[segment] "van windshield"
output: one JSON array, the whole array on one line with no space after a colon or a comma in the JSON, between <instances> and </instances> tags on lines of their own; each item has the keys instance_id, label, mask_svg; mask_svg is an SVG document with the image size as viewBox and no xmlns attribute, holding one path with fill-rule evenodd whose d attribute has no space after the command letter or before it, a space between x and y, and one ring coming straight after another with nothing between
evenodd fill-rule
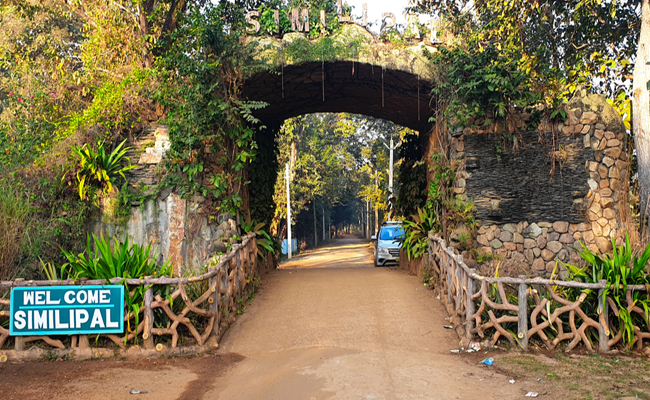
<instances>
[{"instance_id":1,"label":"van windshield","mask_svg":"<svg viewBox=\"0 0 650 400\"><path fill-rule=\"evenodd\" d=\"M392 226L390 227L383 227L380 232L380 236L379 239L382 240L396 240L404 236L404 231L402 227L400 226Z\"/></svg>"}]
</instances>

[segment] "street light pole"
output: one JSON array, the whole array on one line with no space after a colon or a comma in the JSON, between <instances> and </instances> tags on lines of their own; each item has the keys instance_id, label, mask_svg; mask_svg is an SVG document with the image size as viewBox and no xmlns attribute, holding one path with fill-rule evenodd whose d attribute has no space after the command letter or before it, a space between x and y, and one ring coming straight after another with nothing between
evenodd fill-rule
<instances>
[{"instance_id":1,"label":"street light pole","mask_svg":"<svg viewBox=\"0 0 650 400\"><path fill-rule=\"evenodd\" d=\"M394 144L393 139L391 136L390 143L390 147L388 146L384 143L384 145L388 150L389 148L389 160L390 158L389 165L389 197L392 196L393 192L393 159L395 147Z\"/></svg>"},{"instance_id":2,"label":"street light pole","mask_svg":"<svg viewBox=\"0 0 650 400\"><path fill-rule=\"evenodd\" d=\"M287 251L288 259L291 259L292 251L292 245L291 240L292 242L291 231L291 217L290 194L290 168L287 162L285 172L286 187L287 195Z\"/></svg>"},{"instance_id":3,"label":"street light pole","mask_svg":"<svg viewBox=\"0 0 650 400\"><path fill-rule=\"evenodd\" d=\"M325 204L321 203L322 217L322 240L325 241L326 237L325 216L324 209L324 205Z\"/></svg>"},{"instance_id":4,"label":"street light pole","mask_svg":"<svg viewBox=\"0 0 650 400\"><path fill-rule=\"evenodd\" d=\"M392 137L391 136L390 145L390 159L389 180L389 193L392 197L393 191L393 163L394 149L395 149Z\"/></svg>"},{"instance_id":5,"label":"street light pole","mask_svg":"<svg viewBox=\"0 0 650 400\"><path fill-rule=\"evenodd\" d=\"M389 204L394 196L393 190L393 186L394 166L393 168L394 152L395 148L392 136L391 135L390 144L389 148L384 142L384 146L388 148L390 156L389 157L390 161L389 162L389 195L388 193L389 200ZM393 211L391 206L389 206L389 212L392 219L392 211Z\"/></svg>"}]
</instances>

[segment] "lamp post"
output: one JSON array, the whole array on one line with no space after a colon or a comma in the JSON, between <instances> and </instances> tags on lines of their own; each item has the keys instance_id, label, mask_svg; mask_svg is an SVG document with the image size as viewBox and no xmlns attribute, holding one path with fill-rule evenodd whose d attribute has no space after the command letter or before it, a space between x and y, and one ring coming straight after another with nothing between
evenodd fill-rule
<instances>
[{"instance_id":1,"label":"lamp post","mask_svg":"<svg viewBox=\"0 0 650 400\"><path fill-rule=\"evenodd\" d=\"M388 189L389 195L389 214L391 220L393 216L392 201L394 195L393 190L393 186L394 166L393 168L394 151L396 148L394 144L392 136L391 135L390 144L389 148L384 142L384 146L389 149L389 191Z\"/></svg>"},{"instance_id":2,"label":"lamp post","mask_svg":"<svg viewBox=\"0 0 650 400\"><path fill-rule=\"evenodd\" d=\"M290 168L287 162L285 172L286 187L287 195L287 253L288 259L291 259L292 253L292 245L291 240L292 242L291 231L291 219L290 196Z\"/></svg>"}]
</instances>

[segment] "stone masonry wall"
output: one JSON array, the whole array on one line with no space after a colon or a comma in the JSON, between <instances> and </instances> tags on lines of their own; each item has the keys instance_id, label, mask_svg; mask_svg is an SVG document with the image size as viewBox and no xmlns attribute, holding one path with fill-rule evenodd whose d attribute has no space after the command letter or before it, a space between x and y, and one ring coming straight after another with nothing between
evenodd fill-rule
<instances>
[{"instance_id":1,"label":"stone masonry wall","mask_svg":"<svg viewBox=\"0 0 650 400\"><path fill-rule=\"evenodd\" d=\"M537 131L521 135L526 142L520 144L520 153L506 154L497 151L494 133L467 128L454 132L450 138L452 157L459 166L454 191L459 196L471 199L475 202L479 224L474 243L481 253L493 254L502 260L506 270L522 270L532 276L546 276L554 269L558 259L564 262L577 262L580 258L574 248L581 249L579 240L594 252L606 253L612 250L612 237L618 245L622 244L628 219L628 201L627 197L629 164L626 149L626 133L620 117L606 102L602 96L592 95L576 99L565 106L567 117L563 123L541 124ZM524 128L529 117L523 113L513 123L520 129ZM555 173L550 175L553 162L555 154Z\"/></svg>"},{"instance_id":2,"label":"stone masonry wall","mask_svg":"<svg viewBox=\"0 0 650 400\"><path fill-rule=\"evenodd\" d=\"M496 224L515 223L522 221L568 221L575 223L582 222L583 200L589 189L586 183L589 177L584 165L592 156L583 146L582 139L570 134L555 134L556 147L562 148L566 157L561 163L555 162L555 174L551 174L553 162L550 156L554 137L552 132L531 131L517 134L518 148L514 151L497 151L497 146L509 146L499 142L496 134L465 135L464 140L467 151L465 162L466 171L472 176L465 182L465 193L473 199L476 209L476 217L483 222Z\"/></svg>"},{"instance_id":3,"label":"stone masonry wall","mask_svg":"<svg viewBox=\"0 0 650 400\"><path fill-rule=\"evenodd\" d=\"M208 263L212 257L220 253L226 253L228 243L233 241L232 237L239 232L233 214L223 214L215 218L209 216L211 206L202 196L193 196L188 199L182 198L170 188L166 188L155 198L150 198L142 203L136 201L131 204L131 216L125 226L118 226L109 220L97 221L91 229L97 235L102 232L110 237L117 236L123 241L127 234L136 244L152 244L159 254L159 264L170 258L175 268L174 275L182 275L187 271L196 269ZM156 169L160 167L166 150L170 147L167 127L163 125L152 125L144 128L141 134L131 140L129 144L132 148L127 154L133 164L137 164L137 168L130 171L127 177L131 186L147 190L158 183Z\"/></svg>"}]
</instances>

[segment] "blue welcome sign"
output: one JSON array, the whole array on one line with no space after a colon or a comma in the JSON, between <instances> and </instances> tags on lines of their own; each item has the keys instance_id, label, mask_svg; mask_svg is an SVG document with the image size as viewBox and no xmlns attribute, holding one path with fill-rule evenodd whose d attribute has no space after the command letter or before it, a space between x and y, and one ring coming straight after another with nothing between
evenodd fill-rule
<instances>
[{"instance_id":1,"label":"blue welcome sign","mask_svg":"<svg viewBox=\"0 0 650 400\"><path fill-rule=\"evenodd\" d=\"M85 334L120 333L124 331L124 287L120 285L109 285L105 286L63 286L35 288L31 287L21 287L12 289L10 305L10 335L18 336L31 335L48 335L57 334L64 335Z\"/></svg>"}]
</instances>

